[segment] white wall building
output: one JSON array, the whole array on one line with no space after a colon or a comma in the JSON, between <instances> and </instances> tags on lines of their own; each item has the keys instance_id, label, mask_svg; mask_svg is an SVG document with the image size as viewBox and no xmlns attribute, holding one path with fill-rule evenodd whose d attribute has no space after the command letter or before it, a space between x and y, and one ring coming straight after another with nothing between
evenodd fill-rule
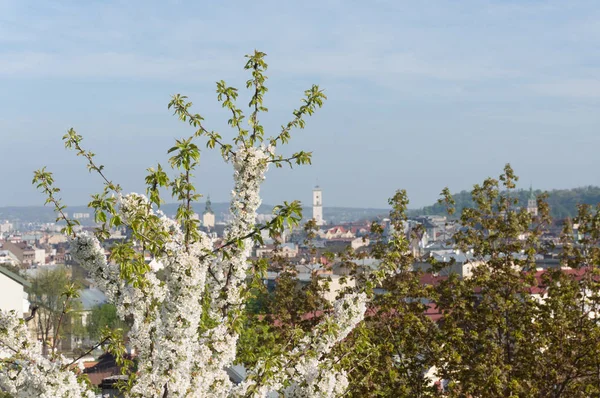
<instances>
[{"instance_id":1,"label":"white wall building","mask_svg":"<svg viewBox=\"0 0 600 398\"><path fill-rule=\"evenodd\" d=\"M24 313L29 312L29 305L28 296L25 291L25 287L29 287L30 283L24 278L4 268L0 267L0 290L2 293L0 296L0 309L6 311L14 310L18 317L22 318Z\"/></svg>"},{"instance_id":2,"label":"white wall building","mask_svg":"<svg viewBox=\"0 0 600 398\"><path fill-rule=\"evenodd\" d=\"M329 240L330 239L350 239L355 238L355 234L351 230L347 230L340 226L336 226L324 231L322 229L317 233L321 238Z\"/></svg>"},{"instance_id":3,"label":"white wall building","mask_svg":"<svg viewBox=\"0 0 600 398\"><path fill-rule=\"evenodd\" d=\"M215 224L215 217L214 213L207 213L203 214L203 225L208 228L214 228Z\"/></svg>"},{"instance_id":4,"label":"white wall building","mask_svg":"<svg viewBox=\"0 0 600 398\"><path fill-rule=\"evenodd\" d=\"M351 248L355 250L361 247L365 247L369 245L370 241L368 238L359 237L354 239L351 242Z\"/></svg>"},{"instance_id":5,"label":"white wall building","mask_svg":"<svg viewBox=\"0 0 600 398\"><path fill-rule=\"evenodd\" d=\"M0 233L8 233L12 231L13 229L13 225L6 220L4 222L0 223Z\"/></svg>"},{"instance_id":6,"label":"white wall building","mask_svg":"<svg viewBox=\"0 0 600 398\"><path fill-rule=\"evenodd\" d=\"M290 258L297 256L299 251L298 246L294 243L285 243L280 246L280 256ZM268 245L262 246L256 249L256 257L267 257L271 255L275 249L274 245L270 244Z\"/></svg>"},{"instance_id":7,"label":"white wall building","mask_svg":"<svg viewBox=\"0 0 600 398\"><path fill-rule=\"evenodd\" d=\"M45 249L34 248L35 253L34 256L34 264L43 265L47 264L46 263L46 253Z\"/></svg>"},{"instance_id":8,"label":"white wall building","mask_svg":"<svg viewBox=\"0 0 600 398\"><path fill-rule=\"evenodd\" d=\"M7 250L1 250L1 244L0 247L0 265L6 264L9 265L15 265L19 263L18 259L9 251Z\"/></svg>"},{"instance_id":9,"label":"white wall building","mask_svg":"<svg viewBox=\"0 0 600 398\"><path fill-rule=\"evenodd\" d=\"M203 212L202 219L202 225L207 228L212 229L210 228L214 228L215 224L215 215L211 207L211 203L210 198L208 195L205 206L205 211Z\"/></svg>"},{"instance_id":10,"label":"white wall building","mask_svg":"<svg viewBox=\"0 0 600 398\"><path fill-rule=\"evenodd\" d=\"M319 186L316 186L313 190L313 218L318 226L324 225L323 213L322 202L322 192Z\"/></svg>"}]
</instances>

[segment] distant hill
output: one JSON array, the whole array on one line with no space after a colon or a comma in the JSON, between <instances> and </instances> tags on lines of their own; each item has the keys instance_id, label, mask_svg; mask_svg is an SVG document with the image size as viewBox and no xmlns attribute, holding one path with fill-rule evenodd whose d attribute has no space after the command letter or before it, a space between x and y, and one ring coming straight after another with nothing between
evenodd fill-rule
<instances>
[{"instance_id":1,"label":"distant hill","mask_svg":"<svg viewBox=\"0 0 600 398\"><path fill-rule=\"evenodd\" d=\"M559 219L569 217L574 217L577 213L577 204L589 204L594 206L600 203L600 187L590 186L572 189L556 189L548 192L548 202L550 206L552 218ZM463 191L453 195L456 205L457 214L459 214L463 208L469 208L474 206L470 192ZM445 207L437 203L433 205L424 207L421 211L422 214L431 215L446 215ZM516 194L519 200L520 204L526 206L529 195L529 190L517 190ZM543 191L537 190L533 192L539 196Z\"/></svg>"},{"instance_id":2,"label":"distant hill","mask_svg":"<svg viewBox=\"0 0 600 398\"><path fill-rule=\"evenodd\" d=\"M52 207L36 206L23 207L13 206L11 207L0 207L0 220L7 219L12 222L23 223L50 223L55 221L56 217ZM364 220L371 220L375 218L385 216L389 213L389 209L363 208L329 207L323 207L324 219L329 223L335 223L350 222ZM93 224L93 211L85 206L69 206L66 211L70 217L76 213L90 213L90 219L80 219L83 225L88 225ZM218 222L225 220L229 212L229 203L217 203L213 202L211 206ZM161 206L161 210L170 217L175 215L178 204L170 203ZM274 206L265 204L259 208L258 214L271 214ZM205 208L205 203L197 203L192 206L197 213L202 214ZM303 207L303 214L305 219L312 217L312 207Z\"/></svg>"}]
</instances>

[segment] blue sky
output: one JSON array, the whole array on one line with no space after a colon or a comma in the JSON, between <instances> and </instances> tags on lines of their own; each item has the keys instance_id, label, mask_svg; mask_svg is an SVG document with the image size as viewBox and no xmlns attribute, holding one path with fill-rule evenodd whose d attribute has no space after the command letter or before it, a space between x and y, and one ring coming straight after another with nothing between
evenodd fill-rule
<instances>
[{"instance_id":1,"label":"blue sky","mask_svg":"<svg viewBox=\"0 0 600 398\"><path fill-rule=\"evenodd\" d=\"M397 188L407 189L413 208L432 203L445 185L453 191L467 189L487 176L497 176L508 161L521 177L521 186L548 189L600 184L600 133L600 8L597 1L341 1L329 0L294 2L276 1L0 1L0 167L2 171L0 205L41 205L43 198L30 184L33 170L45 165L54 172L66 203L83 204L101 185L96 176L89 176L81 159L63 150L61 137L70 126L80 132L110 176L131 191L143 191L144 169L167 159L165 152L174 139L192 133L165 108L172 93L188 94L210 128L232 136L226 122L229 115L218 106L214 90L217 79L242 88L246 79L243 55L257 49L268 53L269 72L266 125L273 133L287 120L307 87L316 82L324 89L329 99L304 130L295 133L288 151L313 150L313 166L270 171L263 192L266 204L296 199L308 202L316 180L324 188L324 206L382 207ZM221 163L217 154L204 150L197 180L200 191L216 201L227 201L231 187L231 168Z\"/></svg>"}]
</instances>

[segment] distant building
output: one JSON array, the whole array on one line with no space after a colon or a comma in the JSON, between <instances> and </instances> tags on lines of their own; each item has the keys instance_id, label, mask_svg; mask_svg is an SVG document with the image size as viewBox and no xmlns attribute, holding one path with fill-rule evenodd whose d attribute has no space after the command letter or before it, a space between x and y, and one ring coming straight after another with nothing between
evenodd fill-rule
<instances>
[{"instance_id":1,"label":"distant building","mask_svg":"<svg viewBox=\"0 0 600 398\"><path fill-rule=\"evenodd\" d=\"M121 368L112 354L108 353L104 353L95 361L84 363L85 368L83 371L88 377L92 385L97 386L102 390L102 396L111 397L122 397L115 383L120 380L122 381L126 376L121 375ZM125 359L132 359L131 354L125 354Z\"/></svg>"},{"instance_id":2,"label":"distant building","mask_svg":"<svg viewBox=\"0 0 600 398\"><path fill-rule=\"evenodd\" d=\"M322 202L322 192L319 186L316 186L313 190L313 218L318 226L324 225L323 213Z\"/></svg>"},{"instance_id":3,"label":"distant building","mask_svg":"<svg viewBox=\"0 0 600 398\"><path fill-rule=\"evenodd\" d=\"M299 251L298 246L294 243L285 243L280 245L279 251L279 255L283 257L292 258L297 256ZM266 257L270 255L274 252L275 248L274 244L267 244L256 249L256 257Z\"/></svg>"},{"instance_id":4,"label":"distant building","mask_svg":"<svg viewBox=\"0 0 600 398\"><path fill-rule=\"evenodd\" d=\"M9 221L5 221L2 223L0 223L0 234L4 233L8 233L12 231L13 229L13 224L8 222Z\"/></svg>"},{"instance_id":5,"label":"distant building","mask_svg":"<svg viewBox=\"0 0 600 398\"><path fill-rule=\"evenodd\" d=\"M34 259L33 263L39 265L45 265L46 263L46 249L34 248Z\"/></svg>"},{"instance_id":6,"label":"distant building","mask_svg":"<svg viewBox=\"0 0 600 398\"><path fill-rule=\"evenodd\" d=\"M347 230L341 226L335 226L325 231L319 231L318 234L321 238L328 239L351 239L355 238L355 234L351 230Z\"/></svg>"},{"instance_id":7,"label":"distant building","mask_svg":"<svg viewBox=\"0 0 600 398\"><path fill-rule=\"evenodd\" d=\"M35 257L35 250L19 237L18 239L14 239L10 238L7 241L1 242L2 250L6 250L10 252L18 259L19 263L23 266L30 266L34 263Z\"/></svg>"},{"instance_id":8,"label":"distant building","mask_svg":"<svg viewBox=\"0 0 600 398\"><path fill-rule=\"evenodd\" d=\"M527 212L533 216L537 216L538 214L538 210L536 197L533 191L532 187L530 187L530 194L528 200L527 208Z\"/></svg>"},{"instance_id":9,"label":"distant building","mask_svg":"<svg viewBox=\"0 0 600 398\"><path fill-rule=\"evenodd\" d=\"M11 252L7 250L1 250L1 243L0 245L0 266L3 265L15 265L19 263L18 259Z\"/></svg>"},{"instance_id":10,"label":"distant building","mask_svg":"<svg viewBox=\"0 0 600 398\"><path fill-rule=\"evenodd\" d=\"M40 244L44 244L52 246L53 245L57 245L63 243L67 243L68 239L65 234L60 233L57 233L53 234L47 234L41 239L40 240Z\"/></svg>"},{"instance_id":11,"label":"distant building","mask_svg":"<svg viewBox=\"0 0 600 398\"><path fill-rule=\"evenodd\" d=\"M206 201L205 210L203 213L202 223L204 227L211 229L215 227L215 215L211 207L211 203L209 195Z\"/></svg>"}]
</instances>

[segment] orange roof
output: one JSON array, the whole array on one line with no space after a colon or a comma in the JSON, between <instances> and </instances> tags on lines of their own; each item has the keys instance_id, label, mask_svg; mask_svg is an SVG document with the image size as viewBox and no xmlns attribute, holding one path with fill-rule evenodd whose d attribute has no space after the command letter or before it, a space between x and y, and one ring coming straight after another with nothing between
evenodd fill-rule
<instances>
[{"instance_id":1,"label":"orange roof","mask_svg":"<svg viewBox=\"0 0 600 398\"><path fill-rule=\"evenodd\" d=\"M87 361L89 362L84 362L84 368L90 368L98 364L100 362L98 361Z\"/></svg>"}]
</instances>

